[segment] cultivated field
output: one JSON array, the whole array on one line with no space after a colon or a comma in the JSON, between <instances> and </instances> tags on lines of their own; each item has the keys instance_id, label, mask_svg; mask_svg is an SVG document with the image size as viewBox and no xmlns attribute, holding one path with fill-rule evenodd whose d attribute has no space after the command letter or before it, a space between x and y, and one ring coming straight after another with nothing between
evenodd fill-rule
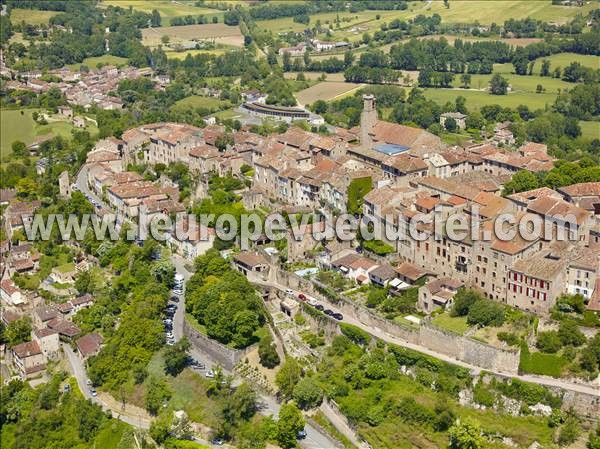
<instances>
[{"instance_id":1,"label":"cultivated field","mask_svg":"<svg viewBox=\"0 0 600 449\"><path fill-rule=\"evenodd\" d=\"M169 36L170 40L170 44L174 44L198 40L210 40L220 44L236 46L242 46L244 41L243 36L237 26L230 26L219 24L187 25L183 26L151 28L142 30L142 42L145 46L155 47L162 44L161 40L162 36Z\"/></svg>"},{"instance_id":2,"label":"cultivated field","mask_svg":"<svg viewBox=\"0 0 600 449\"><path fill-rule=\"evenodd\" d=\"M170 50L166 50L165 53L168 59L178 59L182 60L186 58L188 54L192 56L203 54L210 54L218 56L223 54L228 50L225 48L214 48L216 49L204 50L195 50L197 49L180 51Z\"/></svg>"},{"instance_id":3,"label":"cultivated field","mask_svg":"<svg viewBox=\"0 0 600 449\"><path fill-rule=\"evenodd\" d=\"M37 25L44 24L48 24L50 18L59 13L56 11L47 11L27 9L22 9L16 8L11 10L11 22L14 24L24 22L28 24Z\"/></svg>"},{"instance_id":4,"label":"cultivated field","mask_svg":"<svg viewBox=\"0 0 600 449\"><path fill-rule=\"evenodd\" d=\"M550 69L551 73L556 67L566 68L571 62L578 62L582 65L594 69L600 69L600 57L592 55L583 55L572 53L560 53L543 58L536 59L533 72L539 75L543 60L545 59L549 60L551 64Z\"/></svg>"},{"instance_id":5,"label":"cultivated field","mask_svg":"<svg viewBox=\"0 0 600 449\"><path fill-rule=\"evenodd\" d=\"M363 86L363 84L340 82L334 82L324 81L296 93L295 95L300 105L306 105L311 104L317 100L321 99L322 100L328 101L349 93Z\"/></svg>"},{"instance_id":6,"label":"cultivated field","mask_svg":"<svg viewBox=\"0 0 600 449\"><path fill-rule=\"evenodd\" d=\"M594 121L580 121L579 124L581 128L582 132L582 136L593 139L600 139L600 122Z\"/></svg>"},{"instance_id":7,"label":"cultivated field","mask_svg":"<svg viewBox=\"0 0 600 449\"><path fill-rule=\"evenodd\" d=\"M165 0L104 0L101 4L107 6L111 5L126 8L132 7L137 10L149 13L155 9L160 13L162 21L162 25L170 24L170 20L174 17L190 15L196 17L200 15L205 15L206 17L219 16L222 23L223 12L213 9L194 6L194 1L181 0L176 2Z\"/></svg>"},{"instance_id":8,"label":"cultivated field","mask_svg":"<svg viewBox=\"0 0 600 449\"><path fill-rule=\"evenodd\" d=\"M457 96L462 96L466 98L468 108L481 108L482 106L496 104L505 107L515 108L521 104L527 105L532 110L539 109L543 109L547 106L551 106L555 102L556 94L550 93L543 93L539 94L526 92L512 93L505 95L492 95L487 92L482 91L458 89L431 89L427 88L424 93L426 98L431 99L442 105L448 102L454 103Z\"/></svg>"},{"instance_id":9,"label":"cultivated field","mask_svg":"<svg viewBox=\"0 0 600 449\"><path fill-rule=\"evenodd\" d=\"M524 75L522 76L509 73L498 72L509 82L512 87L514 94L525 92L535 93L538 84L543 86L546 93L552 93L556 94L560 90L570 89L576 86L576 84L567 82L560 79L549 77L532 76ZM489 86L489 82L493 75L471 75L471 81L470 88L480 90L485 89ZM460 75L456 75L453 84L454 87L460 87L461 83L460 79Z\"/></svg>"},{"instance_id":10,"label":"cultivated field","mask_svg":"<svg viewBox=\"0 0 600 449\"><path fill-rule=\"evenodd\" d=\"M74 128L69 122L60 121L56 122L50 122L46 125L39 125L33 121L32 115L34 111L40 112L40 109L8 110L4 109L0 111L0 124L1 128L0 137L0 153L3 158L11 153L11 145L16 139L28 144L32 143L36 137L50 133L70 138L71 132ZM97 133L97 128L89 124L86 128L91 134Z\"/></svg>"},{"instance_id":11,"label":"cultivated field","mask_svg":"<svg viewBox=\"0 0 600 449\"><path fill-rule=\"evenodd\" d=\"M104 56L86 58L80 63L78 63L67 65L68 68L73 71L78 71L82 65L86 65L88 68L93 69L97 68L100 65L104 66L105 65L123 66L127 64L128 60L129 59L121 57L110 55L102 55Z\"/></svg>"},{"instance_id":12,"label":"cultivated field","mask_svg":"<svg viewBox=\"0 0 600 449\"><path fill-rule=\"evenodd\" d=\"M327 76L326 77L326 81L339 82L344 82L345 80L344 76L342 72L338 73L328 73L330 74L319 72L302 72L306 80L316 80L323 75ZM295 80L299 72L285 72L284 75L285 78L291 80Z\"/></svg>"},{"instance_id":13,"label":"cultivated field","mask_svg":"<svg viewBox=\"0 0 600 449\"><path fill-rule=\"evenodd\" d=\"M217 98L201 96L194 95L196 96L190 96L176 102L173 108L178 109L201 108L199 107L205 108L211 110L217 110L230 105L227 101L223 101Z\"/></svg>"}]
</instances>

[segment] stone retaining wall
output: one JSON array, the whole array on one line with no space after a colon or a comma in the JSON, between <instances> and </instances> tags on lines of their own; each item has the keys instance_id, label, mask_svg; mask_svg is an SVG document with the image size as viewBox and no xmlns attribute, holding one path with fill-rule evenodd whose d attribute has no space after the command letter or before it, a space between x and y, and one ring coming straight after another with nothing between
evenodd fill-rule
<instances>
[{"instance_id":1,"label":"stone retaining wall","mask_svg":"<svg viewBox=\"0 0 600 449\"><path fill-rule=\"evenodd\" d=\"M247 353L254 349L254 345L242 350L234 349L220 343L212 339L201 333L190 324L187 318L184 318L183 333L188 339L193 348L199 352L206 354L210 358L228 371L232 371L235 365L244 358Z\"/></svg>"}]
</instances>

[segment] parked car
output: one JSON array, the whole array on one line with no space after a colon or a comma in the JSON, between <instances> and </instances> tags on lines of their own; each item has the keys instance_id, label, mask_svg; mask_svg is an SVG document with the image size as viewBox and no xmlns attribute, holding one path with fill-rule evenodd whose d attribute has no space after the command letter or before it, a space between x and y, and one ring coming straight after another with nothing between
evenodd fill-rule
<instances>
[{"instance_id":1,"label":"parked car","mask_svg":"<svg viewBox=\"0 0 600 449\"><path fill-rule=\"evenodd\" d=\"M224 444L224 440L220 438L214 438L211 442L211 444L218 446L220 446Z\"/></svg>"},{"instance_id":2,"label":"parked car","mask_svg":"<svg viewBox=\"0 0 600 449\"><path fill-rule=\"evenodd\" d=\"M334 316L332 317L339 321L343 320L343 315L340 313L335 313L331 316Z\"/></svg>"},{"instance_id":3,"label":"parked car","mask_svg":"<svg viewBox=\"0 0 600 449\"><path fill-rule=\"evenodd\" d=\"M315 306L315 310L316 309L320 311L323 311L324 310L324 306L320 304L316 304Z\"/></svg>"},{"instance_id":4,"label":"parked car","mask_svg":"<svg viewBox=\"0 0 600 449\"><path fill-rule=\"evenodd\" d=\"M294 292L293 290L288 288L287 290L286 288L286 294L290 296L292 296Z\"/></svg>"},{"instance_id":5,"label":"parked car","mask_svg":"<svg viewBox=\"0 0 600 449\"><path fill-rule=\"evenodd\" d=\"M298 299L301 301L306 301L307 299L306 295L302 294L304 293L299 293L298 295Z\"/></svg>"},{"instance_id":6,"label":"parked car","mask_svg":"<svg viewBox=\"0 0 600 449\"><path fill-rule=\"evenodd\" d=\"M89 378L86 380L86 384L89 386L93 385L92 384L92 382Z\"/></svg>"},{"instance_id":7,"label":"parked car","mask_svg":"<svg viewBox=\"0 0 600 449\"><path fill-rule=\"evenodd\" d=\"M329 316L333 316L335 312L334 312L330 309L326 309L325 308L324 313Z\"/></svg>"},{"instance_id":8,"label":"parked car","mask_svg":"<svg viewBox=\"0 0 600 449\"><path fill-rule=\"evenodd\" d=\"M205 373L205 377L210 378L214 378L215 376L215 374L213 370L209 370Z\"/></svg>"},{"instance_id":9,"label":"parked car","mask_svg":"<svg viewBox=\"0 0 600 449\"><path fill-rule=\"evenodd\" d=\"M305 430L306 429L301 429L303 430L298 431L297 435L297 439L302 439L306 438L307 434Z\"/></svg>"},{"instance_id":10,"label":"parked car","mask_svg":"<svg viewBox=\"0 0 600 449\"><path fill-rule=\"evenodd\" d=\"M171 296L170 300L175 303L178 303L179 301L179 297L177 296Z\"/></svg>"},{"instance_id":11,"label":"parked car","mask_svg":"<svg viewBox=\"0 0 600 449\"><path fill-rule=\"evenodd\" d=\"M309 305L314 307L318 304L316 300L314 298L310 298L307 300L307 304L309 304Z\"/></svg>"}]
</instances>

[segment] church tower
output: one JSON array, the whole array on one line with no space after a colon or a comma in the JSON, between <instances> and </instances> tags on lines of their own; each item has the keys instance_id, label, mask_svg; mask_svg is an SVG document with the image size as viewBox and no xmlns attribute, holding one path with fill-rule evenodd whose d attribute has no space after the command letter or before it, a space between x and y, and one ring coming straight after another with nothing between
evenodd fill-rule
<instances>
[{"instance_id":1,"label":"church tower","mask_svg":"<svg viewBox=\"0 0 600 449\"><path fill-rule=\"evenodd\" d=\"M378 118L376 107L376 101L374 96L366 93L363 97L363 112L361 113L360 132L360 136L361 146L364 148L370 148L372 145L372 140L369 134L376 123Z\"/></svg>"}]
</instances>

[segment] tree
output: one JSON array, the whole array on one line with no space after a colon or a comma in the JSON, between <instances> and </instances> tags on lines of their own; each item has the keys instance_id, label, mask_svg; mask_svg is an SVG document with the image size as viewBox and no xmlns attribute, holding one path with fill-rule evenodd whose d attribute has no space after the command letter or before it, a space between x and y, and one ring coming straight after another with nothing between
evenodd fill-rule
<instances>
[{"instance_id":1,"label":"tree","mask_svg":"<svg viewBox=\"0 0 600 449\"><path fill-rule=\"evenodd\" d=\"M540 72L540 76L545 77L551 76L550 75L550 68L551 64L549 60L545 59L542 62L542 64Z\"/></svg>"},{"instance_id":2,"label":"tree","mask_svg":"<svg viewBox=\"0 0 600 449\"><path fill-rule=\"evenodd\" d=\"M190 344L186 337L185 337L173 345L167 348L165 352L165 372L172 376L176 376L183 371L187 364L188 356L187 352L190 348Z\"/></svg>"},{"instance_id":3,"label":"tree","mask_svg":"<svg viewBox=\"0 0 600 449\"><path fill-rule=\"evenodd\" d=\"M484 299L480 299L471 305L467 317L467 322L470 324L484 326L499 326L503 324L504 320L504 308L500 305L490 300Z\"/></svg>"},{"instance_id":4,"label":"tree","mask_svg":"<svg viewBox=\"0 0 600 449\"><path fill-rule=\"evenodd\" d=\"M542 93L544 90L543 86L540 84L539 83L536 87L536 93Z\"/></svg>"},{"instance_id":5,"label":"tree","mask_svg":"<svg viewBox=\"0 0 600 449\"><path fill-rule=\"evenodd\" d=\"M170 40L170 36L168 35L163 35L161 38L161 42L165 45L169 44Z\"/></svg>"},{"instance_id":6,"label":"tree","mask_svg":"<svg viewBox=\"0 0 600 449\"><path fill-rule=\"evenodd\" d=\"M25 342L30 340L31 336L32 326L30 317L26 316L7 324L4 334L6 340L10 346L14 346Z\"/></svg>"},{"instance_id":7,"label":"tree","mask_svg":"<svg viewBox=\"0 0 600 449\"><path fill-rule=\"evenodd\" d=\"M294 402L289 402L281 407L277 424L277 429L276 440L282 448L287 449L295 447L297 438L299 432L304 429L305 422L300 411Z\"/></svg>"},{"instance_id":8,"label":"tree","mask_svg":"<svg viewBox=\"0 0 600 449\"><path fill-rule=\"evenodd\" d=\"M515 174L509 182L505 184L503 191L503 195L508 195L521 192L535 189L539 187L539 183L538 179L532 172L524 170L520 170Z\"/></svg>"},{"instance_id":9,"label":"tree","mask_svg":"<svg viewBox=\"0 0 600 449\"><path fill-rule=\"evenodd\" d=\"M153 420L150 426L149 433L153 440L158 444L162 446L167 440L170 436L172 424L172 412L167 410L160 414L160 415L157 419Z\"/></svg>"},{"instance_id":10,"label":"tree","mask_svg":"<svg viewBox=\"0 0 600 449\"><path fill-rule=\"evenodd\" d=\"M313 105L313 111L317 114L323 114L327 112L327 107L328 109L327 103L323 100L317 100Z\"/></svg>"},{"instance_id":11,"label":"tree","mask_svg":"<svg viewBox=\"0 0 600 449\"><path fill-rule=\"evenodd\" d=\"M293 398L301 409L310 409L319 406L323 398L323 391L311 378L305 377L298 382L294 388L293 393Z\"/></svg>"},{"instance_id":12,"label":"tree","mask_svg":"<svg viewBox=\"0 0 600 449\"><path fill-rule=\"evenodd\" d=\"M536 346L541 352L548 353L555 353L562 348L562 343L556 331L545 331L538 333L536 342Z\"/></svg>"},{"instance_id":13,"label":"tree","mask_svg":"<svg viewBox=\"0 0 600 449\"><path fill-rule=\"evenodd\" d=\"M449 430L450 442L450 449L479 449L483 447L484 443L484 439L481 433L481 430L478 422L466 417L463 421L458 420Z\"/></svg>"},{"instance_id":14,"label":"tree","mask_svg":"<svg viewBox=\"0 0 600 449\"><path fill-rule=\"evenodd\" d=\"M529 61L526 51L522 47L518 47L512 60L512 63L515 69L515 73L518 75L526 75Z\"/></svg>"},{"instance_id":15,"label":"tree","mask_svg":"<svg viewBox=\"0 0 600 449\"><path fill-rule=\"evenodd\" d=\"M285 397L292 397L293 391L301 376L301 369L297 361L291 357L287 357L277 374L275 381L281 393Z\"/></svg>"},{"instance_id":16,"label":"tree","mask_svg":"<svg viewBox=\"0 0 600 449\"><path fill-rule=\"evenodd\" d=\"M267 368L271 369L280 364L280 359L276 349L276 347L270 335L269 335L262 338L259 344L258 352L261 365Z\"/></svg>"},{"instance_id":17,"label":"tree","mask_svg":"<svg viewBox=\"0 0 600 449\"><path fill-rule=\"evenodd\" d=\"M27 154L27 148L26 144L21 141L13 141L11 145L12 152L14 156L20 157L28 155Z\"/></svg>"},{"instance_id":18,"label":"tree","mask_svg":"<svg viewBox=\"0 0 600 449\"><path fill-rule=\"evenodd\" d=\"M559 327L558 336L564 346L571 345L576 347L580 346L585 343L586 339L585 335L579 330L577 323L573 320L563 320Z\"/></svg>"},{"instance_id":19,"label":"tree","mask_svg":"<svg viewBox=\"0 0 600 449\"><path fill-rule=\"evenodd\" d=\"M452 309L450 313L453 316L465 316L468 314L471 307L475 302L481 299L481 297L478 293L473 290L466 289L464 288L460 288L455 295L453 301L453 305Z\"/></svg>"},{"instance_id":20,"label":"tree","mask_svg":"<svg viewBox=\"0 0 600 449\"><path fill-rule=\"evenodd\" d=\"M161 17L159 12L155 9L153 9L151 13L151 23L153 27L159 27L161 24Z\"/></svg>"},{"instance_id":21,"label":"tree","mask_svg":"<svg viewBox=\"0 0 600 449\"><path fill-rule=\"evenodd\" d=\"M490 93L494 95L506 95L508 87L508 81L503 77L499 74L495 74L490 81Z\"/></svg>"},{"instance_id":22,"label":"tree","mask_svg":"<svg viewBox=\"0 0 600 449\"><path fill-rule=\"evenodd\" d=\"M157 415L164 405L171 397L171 392L164 380L161 379L151 378L147 387L144 399L146 410L153 415Z\"/></svg>"},{"instance_id":23,"label":"tree","mask_svg":"<svg viewBox=\"0 0 600 449\"><path fill-rule=\"evenodd\" d=\"M444 126L447 131L450 132L455 132L457 129L457 124L455 119L451 117L447 117L444 122Z\"/></svg>"}]
</instances>

